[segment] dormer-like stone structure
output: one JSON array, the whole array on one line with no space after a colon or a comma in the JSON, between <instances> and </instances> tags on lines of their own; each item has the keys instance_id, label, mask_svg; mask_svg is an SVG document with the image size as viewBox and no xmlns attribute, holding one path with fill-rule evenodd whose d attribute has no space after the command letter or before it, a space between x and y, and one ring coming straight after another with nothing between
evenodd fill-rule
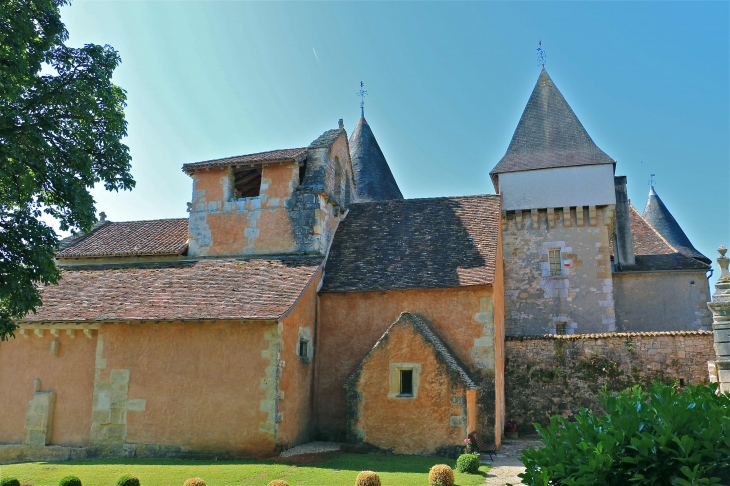
<instances>
[{"instance_id":1,"label":"dormer-like stone structure","mask_svg":"<svg viewBox=\"0 0 730 486\"><path fill-rule=\"evenodd\" d=\"M187 164L182 169L193 178L193 194L189 209L190 214L188 254L193 257L254 256L262 255L326 254L338 222L352 198L353 182L347 135L341 124L339 128L325 132L307 147L274 151Z\"/></svg>"}]
</instances>

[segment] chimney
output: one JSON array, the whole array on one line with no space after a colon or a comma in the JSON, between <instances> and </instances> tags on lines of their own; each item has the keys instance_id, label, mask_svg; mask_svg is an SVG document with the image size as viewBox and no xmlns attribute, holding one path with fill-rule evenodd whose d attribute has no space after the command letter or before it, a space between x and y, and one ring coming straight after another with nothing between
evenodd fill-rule
<instances>
[{"instance_id":1,"label":"chimney","mask_svg":"<svg viewBox=\"0 0 730 486\"><path fill-rule=\"evenodd\" d=\"M627 176L615 176L614 181L616 201L616 223L614 251L615 265L617 269L634 266L635 262L633 239L630 222L629 202L627 194Z\"/></svg>"}]
</instances>

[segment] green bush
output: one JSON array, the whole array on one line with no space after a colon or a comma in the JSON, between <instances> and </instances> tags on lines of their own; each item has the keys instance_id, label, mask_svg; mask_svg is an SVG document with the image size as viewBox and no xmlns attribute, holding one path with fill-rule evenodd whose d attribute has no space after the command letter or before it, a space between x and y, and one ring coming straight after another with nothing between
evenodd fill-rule
<instances>
[{"instance_id":1,"label":"green bush","mask_svg":"<svg viewBox=\"0 0 730 486\"><path fill-rule=\"evenodd\" d=\"M638 385L613 396L604 390L600 400L603 410L595 414L583 408L572 421L559 417L552 417L549 425L545 428L535 424L545 447L539 449L531 448L524 450L521 459L527 471L519 476L527 485L614 485L633 484L689 486L700 485L730 484L730 394L717 395L717 384L689 386L682 393L655 381L645 393Z\"/></svg>"},{"instance_id":2,"label":"green bush","mask_svg":"<svg viewBox=\"0 0 730 486\"><path fill-rule=\"evenodd\" d=\"M63 478L59 481L59 486L82 486L81 480L77 477L75 476L67 476Z\"/></svg>"},{"instance_id":3,"label":"green bush","mask_svg":"<svg viewBox=\"0 0 730 486\"><path fill-rule=\"evenodd\" d=\"M138 478L132 476L127 475L121 476L117 482L117 486L140 486L140 483Z\"/></svg>"},{"instance_id":4,"label":"green bush","mask_svg":"<svg viewBox=\"0 0 730 486\"><path fill-rule=\"evenodd\" d=\"M474 474L478 474L480 466L479 454L467 453L469 454L463 454L458 457L456 464L456 470L463 473Z\"/></svg>"},{"instance_id":5,"label":"green bush","mask_svg":"<svg viewBox=\"0 0 730 486\"><path fill-rule=\"evenodd\" d=\"M9 477L11 478L8 478L0 479L0 486L20 486L20 482L15 478Z\"/></svg>"}]
</instances>

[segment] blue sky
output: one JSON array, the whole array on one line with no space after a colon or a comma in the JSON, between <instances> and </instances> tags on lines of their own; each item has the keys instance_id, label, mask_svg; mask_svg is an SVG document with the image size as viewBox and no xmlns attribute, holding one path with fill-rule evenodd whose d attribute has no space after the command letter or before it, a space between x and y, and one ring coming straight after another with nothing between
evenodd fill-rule
<instances>
[{"instance_id":1,"label":"blue sky","mask_svg":"<svg viewBox=\"0 0 730 486\"><path fill-rule=\"evenodd\" d=\"M406 198L493 193L488 173L503 155L539 73L535 49L540 38L548 57L545 67L598 146L617 161L617 174L628 175L631 202L642 211L647 197L649 173L655 173L656 190L699 250L714 259L719 244L730 245L729 2L266 2L207 2L77 1L61 10L73 45L94 43L111 44L123 57L114 79L128 93L129 144L137 187L132 193L107 193L95 188L97 207L115 221L186 216L185 208L191 194L191 180L179 170L183 163L274 149L305 146L343 117L349 133L359 118L358 81L367 84L366 116Z\"/></svg>"}]
</instances>

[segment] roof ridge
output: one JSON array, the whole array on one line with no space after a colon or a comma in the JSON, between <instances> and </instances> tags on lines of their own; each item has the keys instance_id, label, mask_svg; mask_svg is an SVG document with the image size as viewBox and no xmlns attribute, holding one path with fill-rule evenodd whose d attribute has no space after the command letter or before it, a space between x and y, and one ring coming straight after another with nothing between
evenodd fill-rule
<instances>
[{"instance_id":1,"label":"roof ridge","mask_svg":"<svg viewBox=\"0 0 730 486\"><path fill-rule=\"evenodd\" d=\"M357 205L365 205L381 203L396 203L401 204L409 202L425 201L444 200L471 199L469 198L499 198L501 194L477 194L475 195L451 196L440 196L416 198L391 199L387 200L366 201L350 203L350 206Z\"/></svg>"}]
</instances>

